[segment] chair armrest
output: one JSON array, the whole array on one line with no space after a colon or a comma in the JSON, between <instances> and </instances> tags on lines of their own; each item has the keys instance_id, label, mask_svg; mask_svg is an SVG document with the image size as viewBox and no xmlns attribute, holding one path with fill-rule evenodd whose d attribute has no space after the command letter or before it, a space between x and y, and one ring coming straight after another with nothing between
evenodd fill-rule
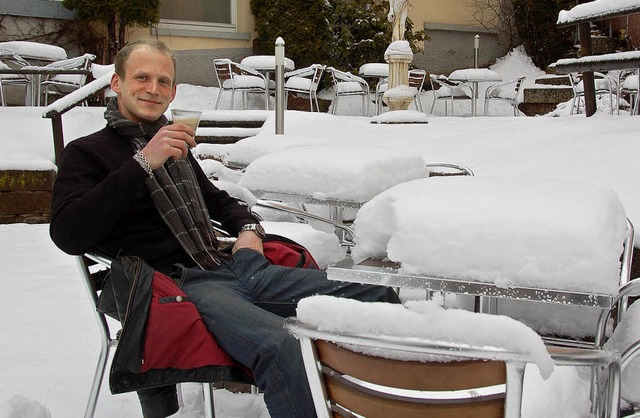
<instances>
[{"instance_id":1,"label":"chair armrest","mask_svg":"<svg viewBox=\"0 0 640 418\"><path fill-rule=\"evenodd\" d=\"M105 254L95 250L94 250L87 252L83 255L87 258L105 267L110 268L113 259Z\"/></svg>"},{"instance_id":2,"label":"chair armrest","mask_svg":"<svg viewBox=\"0 0 640 418\"><path fill-rule=\"evenodd\" d=\"M474 172L469 168L463 165L458 164L454 163L438 162L427 162L426 165L427 168L448 168L460 171L462 175L471 176L475 176Z\"/></svg>"},{"instance_id":3,"label":"chair armrest","mask_svg":"<svg viewBox=\"0 0 640 418\"><path fill-rule=\"evenodd\" d=\"M349 247L355 246L354 235L353 229L348 226L336 221L317 215L292 207L286 205L279 202L257 199L255 206L271 209L283 212L305 219L318 221L332 225L336 229L344 233L344 237L341 243L342 246Z\"/></svg>"},{"instance_id":4,"label":"chair armrest","mask_svg":"<svg viewBox=\"0 0 640 418\"><path fill-rule=\"evenodd\" d=\"M266 79L264 75L256 70L238 63L233 64L240 70L242 74L246 74L259 77L266 81Z\"/></svg>"},{"instance_id":5,"label":"chair armrest","mask_svg":"<svg viewBox=\"0 0 640 418\"><path fill-rule=\"evenodd\" d=\"M315 72L315 67L311 66L313 67L308 67L296 70L289 71L284 73L284 78L286 79L293 76L303 77L311 75Z\"/></svg>"}]
</instances>

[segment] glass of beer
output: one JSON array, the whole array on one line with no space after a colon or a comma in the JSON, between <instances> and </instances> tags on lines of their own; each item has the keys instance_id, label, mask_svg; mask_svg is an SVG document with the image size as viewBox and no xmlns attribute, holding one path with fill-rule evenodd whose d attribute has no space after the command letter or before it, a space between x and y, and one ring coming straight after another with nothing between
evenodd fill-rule
<instances>
[{"instance_id":1,"label":"glass of beer","mask_svg":"<svg viewBox=\"0 0 640 418\"><path fill-rule=\"evenodd\" d=\"M171 109L172 121L174 123L182 123L192 128L195 132L199 123L202 113L201 111L190 110L176 109Z\"/></svg>"}]
</instances>

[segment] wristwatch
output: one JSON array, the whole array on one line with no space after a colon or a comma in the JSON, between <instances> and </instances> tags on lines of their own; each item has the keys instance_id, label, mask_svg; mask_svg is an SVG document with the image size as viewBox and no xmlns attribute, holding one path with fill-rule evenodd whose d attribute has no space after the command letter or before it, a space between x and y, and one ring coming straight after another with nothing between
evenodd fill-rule
<instances>
[{"instance_id":1,"label":"wristwatch","mask_svg":"<svg viewBox=\"0 0 640 418\"><path fill-rule=\"evenodd\" d=\"M266 236L264 228L258 223L253 223L251 224L245 224L245 225L241 227L240 232L248 231L252 231L253 232L259 237L264 240L265 236Z\"/></svg>"}]
</instances>

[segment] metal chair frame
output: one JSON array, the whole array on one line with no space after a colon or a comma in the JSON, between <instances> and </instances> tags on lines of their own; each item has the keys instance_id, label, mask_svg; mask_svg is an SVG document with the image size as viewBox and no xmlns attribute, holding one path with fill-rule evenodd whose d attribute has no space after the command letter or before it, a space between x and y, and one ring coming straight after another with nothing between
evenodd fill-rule
<instances>
[{"instance_id":1,"label":"metal chair frame","mask_svg":"<svg viewBox=\"0 0 640 418\"><path fill-rule=\"evenodd\" d=\"M27 87L30 82L28 78L20 75L0 75L0 106L7 106L5 87L7 85L21 85L25 86L25 104L27 104ZM0 50L0 55L4 57L10 57L10 60L21 67L28 66L28 62L18 55L12 52L4 50ZM5 67L10 68L0 60L0 68Z\"/></svg>"},{"instance_id":2,"label":"metal chair frame","mask_svg":"<svg viewBox=\"0 0 640 418\"><path fill-rule=\"evenodd\" d=\"M434 95L432 105L429 113L432 114L437 100L445 100L445 116L448 116L447 101L451 103L452 116L454 116L454 100L471 100L473 96L472 89L471 87L464 83L450 80L444 75L438 75L430 74L430 79L433 95ZM469 88L469 93L466 92L465 88Z\"/></svg>"},{"instance_id":3,"label":"metal chair frame","mask_svg":"<svg viewBox=\"0 0 640 418\"><path fill-rule=\"evenodd\" d=\"M83 282L91 302L96 320L99 326L101 342L99 355L84 415L84 418L90 418L94 417L100 392L105 375L107 372L107 364L109 355L112 349L116 348L118 344L118 334L114 337L108 324L106 316L96 309L100 290L96 276L102 274L99 272L110 268L111 261L108 257L95 253L88 253L84 255L76 257L77 262L83 278ZM214 387L213 383L204 383L203 387L205 402L205 409L207 409L210 418L215 418L214 400L213 393Z\"/></svg>"},{"instance_id":4,"label":"metal chair frame","mask_svg":"<svg viewBox=\"0 0 640 418\"><path fill-rule=\"evenodd\" d=\"M363 116L369 116L369 111L370 93L368 83L362 78L353 74L339 70L333 67L329 67L325 70L331 74L332 82L334 93L334 98L331 110L332 114L336 115L340 97L355 96L362 96L362 110ZM357 89L351 87L358 85Z\"/></svg>"},{"instance_id":5,"label":"metal chair frame","mask_svg":"<svg viewBox=\"0 0 640 418\"><path fill-rule=\"evenodd\" d=\"M524 354L493 347L476 346L460 341L443 341L420 338L409 339L384 335L344 332L328 332L320 330L295 318L288 318L284 326L300 340L304 363L318 417L325 418L338 415L352 416L348 404L341 405L332 399L333 389L328 389L329 384L347 386L348 390L358 392L368 397L376 397L380 403L388 400L414 403L418 409L420 405L469 403L470 412L476 406L471 402L488 401L504 398L504 417L520 417L525 365L532 361ZM355 376L334 367L330 355L319 357L318 342L331 346L338 344L344 347L359 347L356 351L387 350L393 353L413 353L428 355L445 356L462 361L455 363L455 367L473 366L473 360L505 362L506 374L503 385L493 382L494 386L458 388L454 400L446 399L426 383L423 390L399 390L375 382L385 371L379 369L376 377L369 376L371 370ZM619 395L619 363L617 355L603 350L568 348L550 348L549 353L557 366L588 366L599 372L603 371L605 378L596 407L601 417L615 417L618 405L615 397ZM358 358L370 356L349 350L353 363L359 362ZM328 351L326 347L321 347L322 352ZM483 396L476 395L484 392Z\"/></svg>"},{"instance_id":6,"label":"metal chair frame","mask_svg":"<svg viewBox=\"0 0 640 418\"><path fill-rule=\"evenodd\" d=\"M45 104L48 104L49 95L53 88L59 93L66 91L73 91L85 85L88 76L82 73L77 75L55 75L47 76L40 84L41 88L44 88L44 98ZM45 66L45 68L66 69L79 69L90 70L92 62L95 60L96 56L92 54L85 54L81 56L54 62ZM87 105L87 101L83 101L83 106Z\"/></svg>"},{"instance_id":7,"label":"metal chair frame","mask_svg":"<svg viewBox=\"0 0 640 418\"><path fill-rule=\"evenodd\" d=\"M594 72L595 95L600 96L606 94L609 96L609 100L610 114L613 114L613 92L616 92L617 88L616 82L608 76L599 72ZM580 113L580 103L582 98L584 98L584 90L582 78L582 75L578 73L569 73L569 78L574 95L571 104L571 109L570 114L574 114L574 109L576 113Z\"/></svg>"},{"instance_id":8,"label":"metal chair frame","mask_svg":"<svg viewBox=\"0 0 640 418\"><path fill-rule=\"evenodd\" d=\"M489 102L492 100L504 101L512 105L513 107L514 116L518 116L519 112L518 106L519 100L519 96L523 81L524 81L525 77L520 77L515 79L490 85L485 92L484 115L488 116ZM508 96L503 94L503 88L513 85L513 91L510 91Z\"/></svg>"},{"instance_id":9,"label":"metal chair frame","mask_svg":"<svg viewBox=\"0 0 640 418\"><path fill-rule=\"evenodd\" d=\"M618 79L619 91L617 97L617 113L620 114L620 104L621 96L625 95L629 95L630 111L630 115L638 115L640 110L638 104L639 99L638 88L638 69L626 70L620 72ZM631 80L635 77L635 83L627 83L627 79ZM634 85L628 85L630 84L636 84Z\"/></svg>"},{"instance_id":10,"label":"metal chair frame","mask_svg":"<svg viewBox=\"0 0 640 418\"><path fill-rule=\"evenodd\" d=\"M243 103L243 109L247 109L247 93L260 93L264 95L264 107L268 110L269 87L272 82L259 72L253 69L227 59L214 59L213 63L219 88L220 88L216 102L215 107L217 111L223 91L231 91L231 96L230 109L233 110L234 106L235 93L238 91L242 93Z\"/></svg>"},{"instance_id":11,"label":"metal chair frame","mask_svg":"<svg viewBox=\"0 0 640 418\"><path fill-rule=\"evenodd\" d=\"M285 82L284 88L285 94L285 108L288 102L288 93L294 93L309 95L310 112L314 112L314 103L317 111L321 112L318 103L317 92L319 85L326 67L325 65L318 64L314 64L310 66L298 70L290 71L284 74Z\"/></svg>"}]
</instances>

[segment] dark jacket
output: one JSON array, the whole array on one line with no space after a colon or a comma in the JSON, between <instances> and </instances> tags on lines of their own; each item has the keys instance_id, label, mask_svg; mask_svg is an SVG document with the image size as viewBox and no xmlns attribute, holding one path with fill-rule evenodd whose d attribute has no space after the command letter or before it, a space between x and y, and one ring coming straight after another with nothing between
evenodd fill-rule
<instances>
[{"instance_id":1,"label":"dark jacket","mask_svg":"<svg viewBox=\"0 0 640 418\"><path fill-rule=\"evenodd\" d=\"M53 193L50 234L57 246L69 254L80 255L93 248L114 258L118 254L139 256L154 267L160 269L178 262L193 267L193 262L183 250L157 211L145 184L146 172L133 158L134 152L129 141L119 136L114 129L107 127L91 135L70 142L62 152ZM235 235L243 225L258 221L246 208L224 191L217 189L208 179L193 156L189 154L206 204L212 219L220 222L225 230Z\"/></svg>"},{"instance_id":2,"label":"dark jacket","mask_svg":"<svg viewBox=\"0 0 640 418\"><path fill-rule=\"evenodd\" d=\"M206 327L195 306L168 276L156 271L138 257L125 256L116 258L113 262L98 305L99 310L119 320L122 326L118 344L112 363L109 382L112 393L122 393L152 387L156 387L183 382L213 382L230 381L251 383L250 372L230 357L217 343Z\"/></svg>"}]
</instances>

